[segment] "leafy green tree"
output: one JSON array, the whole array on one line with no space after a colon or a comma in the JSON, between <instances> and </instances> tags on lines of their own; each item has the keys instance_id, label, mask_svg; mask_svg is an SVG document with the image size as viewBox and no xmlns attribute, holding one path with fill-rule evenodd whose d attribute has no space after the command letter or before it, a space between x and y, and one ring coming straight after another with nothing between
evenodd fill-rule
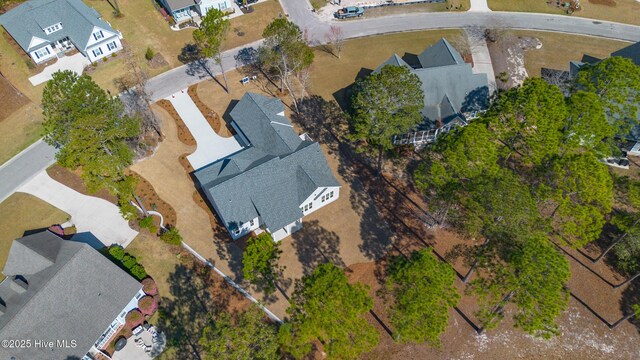
<instances>
[{"instance_id":1,"label":"leafy green tree","mask_svg":"<svg viewBox=\"0 0 640 360\"><path fill-rule=\"evenodd\" d=\"M222 45L226 38L230 27L230 21L226 18L224 13L220 10L215 8L210 8L202 19L200 26L193 33L193 38L198 45L202 55L208 58L212 58L220 67L225 83L225 91L229 93L228 85L224 67L223 67L221 51L222 51Z\"/></svg>"},{"instance_id":2,"label":"leafy green tree","mask_svg":"<svg viewBox=\"0 0 640 360\"><path fill-rule=\"evenodd\" d=\"M277 327L266 319L263 312L255 305L247 310L235 315L224 312L220 314L213 324L205 328L200 343L204 348L206 353L205 359L216 360L220 359L237 360L280 360L278 340L277 336L278 332Z\"/></svg>"},{"instance_id":3,"label":"leafy green tree","mask_svg":"<svg viewBox=\"0 0 640 360\"><path fill-rule=\"evenodd\" d=\"M611 57L592 65L584 65L578 74L577 81L578 88L594 93L599 97L609 121L618 134L625 135L638 123L638 105L640 101L640 68L630 59L619 57Z\"/></svg>"},{"instance_id":4,"label":"leafy green tree","mask_svg":"<svg viewBox=\"0 0 640 360\"><path fill-rule=\"evenodd\" d=\"M135 180L125 175L125 169L133 162L133 154L127 142L138 137L140 130L140 118L124 115L124 107L118 98L112 98L86 75L79 76L69 70L61 72L56 72L43 90L44 138L48 144L61 147L55 158L62 166L82 169L82 176L91 192L104 187L120 198L122 215L130 216L135 213L127 204L135 186Z\"/></svg>"},{"instance_id":5,"label":"leafy green tree","mask_svg":"<svg viewBox=\"0 0 640 360\"><path fill-rule=\"evenodd\" d=\"M275 292L275 283L279 276L280 270L277 264L281 253L279 246L280 242L275 242L269 233L263 232L257 236L250 238L244 251L243 256L243 271L245 279L263 288L267 294Z\"/></svg>"},{"instance_id":6,"label":"leafy green tree","mask_svg":"<svg viewBox=\"0 0 640 360\"><path fill-rule=\"evenodd\" d=\"M291 306L286 310L291 318L280 327L279 338L282 350L300 360L311 352L313 342L320 341L323 345L328 358L335 359L357 359L363 354L375 348L379 340L379 335L375 328L367 322L364 316L373 306L372 300L368 293L368 288L360 284L349 284L343 271L332 264L322 264L316 268L312 275L303 277L302 281L297 285L291 300Z\"/></svg>"},{"instance_id":7,"label":"leafy green tree","mask_svg":"<svg viewBox=\"0 0 640 360\"><path fill-rule=\"evenodd\" d=\"M568 156L554 161L549 168L550 172L546 178L550 180L549 184L540 186L541 192L548 192L548 197L554 200L557 206L552 216L557 225L558 230L565 240L575 247L581 247L598 238L605 222L604 215L610 212L612 208L613 192L613 180L606 165L598 161L593 153L584 153Z\"/></svg>"},{"instance_id":8,"label":"leafy green tree","mask_svg":"<svg viewBox=\"0 0 640 360\"><path fill-rule=\"evenodd\" d=\"M427 342L430 346L437 347L441 346L440 336L446 329L449 319L449 310L456 306L460 297L454 285L456 275L452 267L446 263L441 263L432 253L430 248L414 252L408 260L402 257L395 258L388 271L389 275L386 286L393 294L394 302L391 308L391 321L395 329L394 338L398 341L420 343Z\"/></svg>"},{"instance_id":9,"label":"leafy green tree","mask_svg":"<svg viewBox=\"0 0 640 360\"><path fill-rule=\"evenodd\" d=\"M515 313L513 317L516 326L530 334L547 339L560 333L555 320L568 306L568 292L565 286L570 277L569 263L541 233L532 234L524 241L515 241L508 245L495 243L491 246L486 247L480 262L480 267L490 271L480 272L481 276L470 284L470 291L478 295L481 307L477 315L486 330L495 327L503 317L504 307L509 303L515 305ZM504 251L506 246L512 247L509 251Z\"/></svg>"},{"instance_id":10,"label":"leafy green tree","mask_svg":"<svg viewBox=\"0 0 640 360\"><path fill-rule=\"evenodd\" d=\"M352 132L352 138L357 141L365 141L372 148L378 150L378 171L381 171L383 151L393 149L392 136L404 134L424 120L421 111L424 106L421 82L417 75L413 74L405 67L400 66L386 65L378 72L356 82L351 99L351 106L353 113L351 120Z\"/></svg>"},{"instance_id":11,"label":"leafy green tree","mask_svg":"<svg viewBox=\"0 0 640 360\"><path fill-rule=\"evenodd\" d=\"M610 223L618 228L621 233L602 253L595 258L593 262L597 262L606 256L610 251L624 240L629 234L633 237L640 236L638 226L640 223L640 181L633 180L628 177L620 177L614 176L614 189L615 201L632 210L632 211L623 210L618 213L614 213L611 219ZM629 250L621 250L620 256L615 257L629 260L635 257L631 255L635 251L627 252ZM638 240L631 239L631 248L634 248L633 244ZM623 265L622 269L629 271L627 266Z\"/></svg>"},{"instance_id":12,"label":"leafy green tree","mask_svg":"<svg viewBox=\"0 0 640 360\"><path fill-rule=\"evenodd\" d=\"M162 240L168 244L176 246L180 246L182 243L182 237L179 231L176 227L170 226L167 230L163 232L161 236L161 240Z\"/></svg>"},{"instance_id":13,"label":"leafy green tree","mask_svg":"<svg viewBox=\"0 0 640 360\"><path fill-rule=\"evenodd\" d=\"M524 163L541 164L543 160L558 153L562 138L567 113L564 96L558 87L547 83L543 80L538 78L528 78L521 87L512 88L499 97L489 109L485 118L496 133L499 139L512 150L522 155Z\"/></svg>"},{"instance_id":14,"label":"leafy green tree","mask_svg":"<svg viewBox=\"0 0 640 360\"><path fill-rule=\"evenodd\" d=\"M603 106L597 95L591 92L577 91L570 96L567 100L567 105L568 115L564 135L563 148L561 155L568 152L578 153L586 150L591 151L601 157L609 156L612 152L612 144L609 143L615 135L615 128L609 124L606 118Z\"/></svg>"},{"instance_id":15,"label":"leafy green tree","mask_svg":"<svg viewBox=\"0 0 640 360\"><path fill-rule=\"evenodd\" d=\"M314 56L313 50L308 46L299 27L285 18L277 18L268 25L263 32L264 42L258 51L258 58L263 68L269 73L275 73L280 83L280 88L281 94L288 90L296 111L298 113L298 101L305 93L306 82L302 78L308 73L306 72L313 62ZM296 95L298 87L300 96Z\"/></svg>"}]
</instances>

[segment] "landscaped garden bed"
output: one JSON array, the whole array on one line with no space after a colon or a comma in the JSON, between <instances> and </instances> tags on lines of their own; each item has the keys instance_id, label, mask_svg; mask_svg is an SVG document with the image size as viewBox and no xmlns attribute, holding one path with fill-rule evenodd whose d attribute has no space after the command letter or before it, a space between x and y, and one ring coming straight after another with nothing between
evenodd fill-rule
<instances>
[{"instance_id":1,"label":"landscaped garden bed","mask_svg":"<svg viewBox=\"0 0 640 360\"><path fill-rule=\"evenodd\" d=\"M211 127L219 136L227 138L233 136L235 132L233 130L230 126L227 126L226 122L216 112L210 108L204 103L200 99L197 92L198 84L189 87L187 92L205 118Z\"/></svg>"}]
</instances>

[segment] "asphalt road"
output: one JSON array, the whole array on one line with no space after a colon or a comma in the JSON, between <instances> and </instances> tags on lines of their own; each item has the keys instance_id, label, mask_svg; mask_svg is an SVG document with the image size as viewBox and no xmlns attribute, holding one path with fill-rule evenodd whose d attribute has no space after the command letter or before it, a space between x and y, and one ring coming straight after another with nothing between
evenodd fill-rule
<instances>
[{"instance_id":1,"label":"asphalt road","mask_svg":"<svg viewBox=\"0 0 640 360\"><path fill-rule=\"evenodd\" d=\"M569 16L529 13L500 12L424 13L415 13L367 19L323 22L311 11L311 6L308 0L280 0L284 10L290 20L299 25L312 45L324 42L331 25L339 26L347 39L395 32L452 28L463 28L467 26L480 26L488 28L503 28L551 31L573 34L587 35L635 42L640 40L640 26L630 25ZM0 201L4 200L18 187L53 162L55 149L40 142L35 144L0 167ZM220 72L217 64L209 60L206 69L202 66L193 63L170 70L149 80L146 87L152 100L157 101ZM223 55L223 64L226 70L238 67L236 55L250 53L247 49L258 48L260 41L227 51Z\"/></svg>"},{"instance_id":2,"label":"asphalt road","mask_svg":"<svg viewBox=\"0 0 640 360\"><path fill-rule=\"evenodd\" d=\"M43 141L39 140L7 162L0 166L0 203L12 194L22 185L32 178L41 171L51 165L55 162L55 148L48 145Z\"/></svg>"}]
</instances>

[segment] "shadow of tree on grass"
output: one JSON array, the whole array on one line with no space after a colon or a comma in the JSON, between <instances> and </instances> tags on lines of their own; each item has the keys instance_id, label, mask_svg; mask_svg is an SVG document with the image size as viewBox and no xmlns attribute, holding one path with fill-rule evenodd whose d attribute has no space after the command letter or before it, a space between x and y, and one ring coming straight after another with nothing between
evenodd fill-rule
<instances>
[{"instance_id":1,"label":"shadow of tree on grass","mask_svg":"<svg viewBox=\"0 0 640 360\"><path fill-rule=\"evenodd\" d=\"M338 235L334 232L329 231L322 227L316 219L305 223L303 229L293 234L292 235L293 246L300 261L303 266L304 275L310 275L317 266L324 263L332 263L342 268L346 266L339 253L340 239Z\"/></svg>"}]
</instances>

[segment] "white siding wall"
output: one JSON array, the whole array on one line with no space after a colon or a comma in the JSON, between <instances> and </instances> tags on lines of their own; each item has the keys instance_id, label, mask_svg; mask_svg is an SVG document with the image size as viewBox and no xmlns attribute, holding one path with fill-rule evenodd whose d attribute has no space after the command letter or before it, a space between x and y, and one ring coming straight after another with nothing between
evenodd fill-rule
<instances>
[{"instance_id":1,"label":"white siding wall","mask_svg":"<svg viewBox=\"0 0 640 360\"><path fill-rule=\"evenodd\" d=\"M310 214L315 211L338 199L339 195L340 187L327 187L325 188L319 188L301 204L301 208L305 216Z\"/></svg>"},{"instance_id":2,"label":"white siding wall","mask_svg":"<svg viewBox=\"0 0 640 360\"><path fill-rule=\"evenodd\" d=\"M220 10L224 10L231 7L231 1L235 1L233 0L202 0L202 1L198 6L198 10L201 15L202 16L206 15L206 12L211 8L219 9Z\"/></svg>"},{"instance_id":3,"label":"white siding wall","mask_svg":"<svg viewBox=\"0 0 640 360\"><path fill-rule=\"evenodd\" d=\"M271 234L274 241L279 241L289 236L293 233L301 229L302 229L302 219L299 219L283 228L276 231L272 233Z\"/></svg>"},{"instance_id":4,"label":"white siding wall","mask_svg":"<svg viewBox=\"0 0 640 360\"><path fill-rule=\"evenodd\" d=\"M35 51L30 52L30 55L33 60L37 63L45 62L46 61L55 57L56 56L54 51L51 45L48 45L44 47ZM44 54L41 52L46 52L47 50L50 54ZM39 58L36 54L36 52L39 52Z\"/></svg>"},{"instance_id":5,"label":"white siding wall","mask_svg":"<svg viewBox=\"0 0 640 360\"><path fill-rule=\"evenodd\" d=\"M122 44L118 36L112 36L112 37L104 39L100 42L93 45L87 48L86 52L88 57L91 62L94 62L121 50L122 50ZM109 44L113 44L115 42L116 48L109 49Z\"/></svg>"},{"instance_id":6,"label":"white siding wall","mask_svg":"<svg viewBox=\"0 0 640 360\"><path fill-rule=\"evenodd\" d=\"M246 235L260 226L260 221L258 217L257 216L254 220L253 218L253 223L250 221L239 226L238 232L233 231L229 231L229 232L234 240Z\"/></svg>"}]
</instances>

